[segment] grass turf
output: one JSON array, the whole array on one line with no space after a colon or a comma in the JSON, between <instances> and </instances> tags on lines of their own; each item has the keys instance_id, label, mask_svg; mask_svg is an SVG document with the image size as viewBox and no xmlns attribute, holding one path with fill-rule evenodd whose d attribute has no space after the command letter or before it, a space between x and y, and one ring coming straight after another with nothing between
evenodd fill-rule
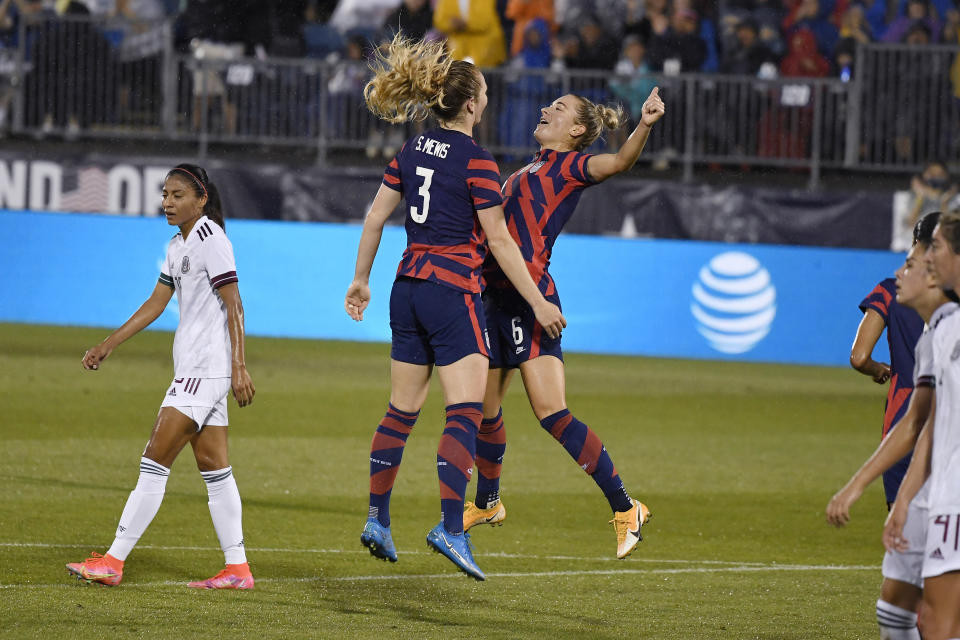
<instances>
[{"instance_id":1,"label":"grass turf","mask_svg":"<svg viewBox=\"0 0 960 640\"><path fill-rule=\"evenodd\" d=\"M358 543L367 508L369 441L388 401L387 345L250 338L247 361L258 391L254 405L241 411L231 400L231 460L243 498L245 538L257 585L253 592L196 592L184 583L214 574L223 564L206 506L206 492L188 450L175 462L160 512L130 557L120 588L89 587L68 578L63 565L107 548L127 495L136 483L138 459L171 373L171 334L146 331L118 349L97 373L80 369L82 351L105 336L105 330L0 324L0 429L5 447L0 485L0 638L74 636L184 638L238 635L261 638L339 637L496 638L876 638L873 602L879 594L883 497L876 483L855 508L853 523L841 532L827 527L822 514L827 500L877 444L884 390L847 369L567 355L568 401L573 412L600 434L631 494L648 503L654 514L633 557L617 562L609 509L595 485L536 423L517 380L504 406L508 445L502 489L509 516L504 527L474 530L475 555L489 581L475 584L425 547L424 536L440 517L434 454L443 423L443 401L436 384L408 443L391 507L399 563L375 562Z\"/></svg>"}]
</instances>

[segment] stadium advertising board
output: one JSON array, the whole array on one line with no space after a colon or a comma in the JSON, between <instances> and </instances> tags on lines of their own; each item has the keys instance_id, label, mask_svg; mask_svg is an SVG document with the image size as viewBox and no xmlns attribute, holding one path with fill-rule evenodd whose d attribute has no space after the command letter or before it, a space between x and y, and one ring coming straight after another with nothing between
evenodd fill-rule
<instances>
[{"instance_id":1,"label":"stadium advertising board","mask_svg":"<svg viewBox=\"0 0 960 640\"><path fill-rule=\"evenodd\" d=\"M881 279L892 276L904 255L883 251L610 238L568 235L557 240L552 267L569 325L564 334L564 348L569 351L707 359L726 359L794 363L846 365L853 336L861 316L857 305ZM174 232L162 219L150 218L0 211L13 242L0 255L7 283L0 290L0 321L114 327L122 323L150 293L158 277L168 241ZM256 335L388 342L388 294L405 241L402 227L386 227L371 279L373 298L363 323L352 322L343 311L343 293L352 278L360 225L229 220L226 228L235 248L248 333ZM153 327L170 330L177 325L176 299ZM885 358L885 347L880 344L876 358Z\"/></svg>"}]
</instances>

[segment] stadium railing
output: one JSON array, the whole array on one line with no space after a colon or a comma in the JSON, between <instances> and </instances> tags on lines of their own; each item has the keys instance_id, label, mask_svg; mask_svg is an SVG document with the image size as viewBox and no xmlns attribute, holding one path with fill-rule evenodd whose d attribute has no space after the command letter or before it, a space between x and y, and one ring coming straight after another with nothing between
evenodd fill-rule
<instances>
[{"instance_id":1,"label":"stadium railing","mask_svg":"<svg viewBox=\"0 0 960 640\"><path fill-rule=\"evenodd\" d=\"M541 107L567 92L583 95L594 101L622 103L630 124L595 145L594 150L617 148L624 140L652 86L659 86L670 111L667 121L653 130L646 156L658 164L680 163L689 179L696 164L791 167L809 171L812 186L825 168L914 171L931 158L960 162L959 114L960 68L957 46L859 45L853 72L842 78L762 78L705 74L614 76L608 72L529 70L507 67L485 70L490 105L477 133L480 141L505 161L528 158L535 145L532 135ZM23 21L16 50L4 52L0 69L12 113L11 130L17 135L175 140L197 143L199 157L206 156L210 143L278 145L312 149L323 164L333 149L365 150L369 157L388 155L423 125L390 126L376 120L363 106L362 89L370 74L364 61L244 57L242 47L195 40L186 53L174 50L172 24L60 18Z\"/></svg>"}]
</instances>

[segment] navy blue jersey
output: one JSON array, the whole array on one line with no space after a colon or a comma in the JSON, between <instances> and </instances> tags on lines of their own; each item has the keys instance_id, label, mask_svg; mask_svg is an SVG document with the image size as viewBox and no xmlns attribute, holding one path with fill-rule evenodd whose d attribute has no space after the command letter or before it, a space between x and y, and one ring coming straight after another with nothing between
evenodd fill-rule
<instances>
[{"instance_id":1,"label":"navy blue jersey","mask_svg":"<svg viewBox=\"0 0 960 640\"><path fill-rule=\"evenodd\" d=\"M396 275L434 281L464 292L478 293L481 288L481 266L487 252L485 237L476 212L502 203L499 169L491 154L477 144L472 137L460 132L437 128L415 136L407 141L386 169L382 183L403 194L406 202L406 219L407 245Z\"/></svg>"},{"instance_id":2,"label":"navy blue jersey","mask_svg":"<svg viewBox=\"0 0 960 640\"><path fill-rule=\"evenodd\" d=\"M885 324L890 355L891 376L885 409L882 435L885 436L906 411L908 400L913 389L913 376L915 360L914 350L923 329L923 321L915 310L899 304L896 300L896 287L894 278L887 278L880 282L858 307L864 312L870 309L880 314Z\"/></svg>"}]
</instances>

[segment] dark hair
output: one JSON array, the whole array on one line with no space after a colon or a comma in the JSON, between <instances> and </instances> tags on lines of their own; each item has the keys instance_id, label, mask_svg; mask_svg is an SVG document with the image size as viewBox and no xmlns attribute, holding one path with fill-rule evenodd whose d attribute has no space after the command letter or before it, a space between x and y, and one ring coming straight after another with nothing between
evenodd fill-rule
<instances>
[{"instance_id":1,"label":"dark hair","mask_svg":"<svg viewBox=\"0 0 960 640\"><path fill-rule=\"evenodd\" d=\"M221 201L217 187L210 180L205 170L200 166L188 163L182 163L173 168L166 177L176 174L186 177L191 184L197 197L206 197L206 202L203 209L204 214L225 230L225 224Z\"/></svg>"},{"instance_id":2,"label":"dark hair","mask_svg":"<svg viewBox=\"0 0 960 640\"><path fill-rule=\"evenodd\" d=\"M941 215L939 211L928 213L918 220L913 229L913 245L919 244L927 248L932 242L933 233Z\"/></svg>"}]
</instances>

